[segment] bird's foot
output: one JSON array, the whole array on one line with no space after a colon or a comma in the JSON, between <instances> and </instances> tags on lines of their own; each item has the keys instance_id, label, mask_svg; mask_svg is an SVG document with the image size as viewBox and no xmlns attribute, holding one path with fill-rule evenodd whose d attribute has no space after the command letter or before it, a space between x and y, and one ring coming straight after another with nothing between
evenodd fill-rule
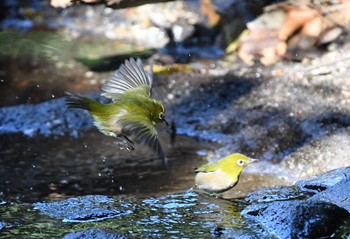
<instances>
[{"instance_id":1,"label":"bird's foot","mask_svg":"<svg viewBox=\"0 0 350 239\"><path fill-rule=\"evenodd\" d=\"M135 149L133 145L133 142L130 140L123 137L116 137L117 141L115 141L115 143L119 148L121 150L131 151Z\"/></svg>"}]
</instances>

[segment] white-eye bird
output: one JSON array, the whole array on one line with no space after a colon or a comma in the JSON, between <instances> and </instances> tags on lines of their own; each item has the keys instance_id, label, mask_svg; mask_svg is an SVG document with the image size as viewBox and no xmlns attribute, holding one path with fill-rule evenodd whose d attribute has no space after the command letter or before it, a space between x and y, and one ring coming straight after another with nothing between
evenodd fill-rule
<instances>
[{"instance_id":1,"label":"white-eye bird","mask_svg":"<svg viewBox=\"0 0 350 239\"><path fill-rule=\"evenodd\" d=\"M202 166L195 170L196 173L195 182L196 187L209 193L210 194L217 194L222 193L231 189L238 183L240 175L243 169L249 164L257 160L248 157L242 154L236 153L227 156L223 158L216 162L206 164Z\"/></svg>"},{"instance_id":2,"label":"white-eye bird","mask_svg":"<svg viewBox=\"0 0 350 239\"><path fill-rule=\"evenodd\" d=\"M115 73L113 77L105 82L102 88L102 95L112 100L112 103L107 104L103 104L92 99L75 94L68 94L66 101L67 106L71 108L79 108L87 110L94 119L94 125L103 133L109 136L116 137L117 143L122 149L133 150L134 143L128 137L133 135L137 140L146 145L158 154L162 158L164 167L167 167L168 162L157 136L157 132L155 127L157 123L162 122L168 124L165 118L165 109L161 102L151 98L151 91L153 78L152 71L148 72L144 70L144 67L140 59L131 59L126 61Z\"/></svg>"}]
</instances>

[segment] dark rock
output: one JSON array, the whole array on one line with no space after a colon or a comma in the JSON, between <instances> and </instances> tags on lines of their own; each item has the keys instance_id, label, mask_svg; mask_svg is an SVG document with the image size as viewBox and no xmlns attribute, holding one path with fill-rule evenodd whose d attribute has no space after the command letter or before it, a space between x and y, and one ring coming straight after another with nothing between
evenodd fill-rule
<instances>
[{"instance_id":1,"label":"dark rock","mask_svg":"<svg viewBox=\"0 0 350 239\"><path fill-rule=\"evenodd\" d=\"M290 187L286 186L277 186L279 187L266 188L249 193L245 199L247 202L252 203L264 203L276 201L282 201L294 199L301 199L306 197L300 190L298 187L294 187L294 186Z\"/></svg>"},{"instance_id":2,"label":"dark rock","mask_svg":"<svg viewBox=\"0 0 350 239\"><path fill-rule=\"evenodd\" d=\"M33 105L20 105L0 108L0 134L17 133L22 133L25 135L32 137L38 135L43 135L47 136L54 135L62 135L65 133L69 133L73 136L78 136L78 129L86 129L92 127L92 120L85 111L69 109L65 106L65 98L61 98Z\"/></svg>"},{"instance_id":3,"label":"dark rock","mask_svg":"<svg viewBox=\"0 0 350 239\"><path fill-rule=\"evenodd\" d=\"M92 228L94 229L84 230L86 231L73 232L68 234L63 237L63 239L82 239L86 238L87 239L91 238L98 239L127 239L127 237L118 234L112 231L101 228Z\"/></svg>"},{"instance_id":4,"label":"dark rock","mask_svg":"<svg viewBox=\"0 0 350 239\"><path fill-rule=\"evenodd\" d=\"M324 191L336 185L345 181L350 181L350 167L345 167L347 168L341 168L329 171L328 172L316 175L304 180L298 181L295 185L299 187L303 191L309 193L316 193Z\"/></svg>"},{"instance_id":5,"label":"dark rock","mask_svg":"<svg viewBox=\"0 0 350 239\"><path fill-rule=\"evenodd\" d=\"M334 186L323 191L313 196L311 199L323 201L335 204L336 205L347 210L349 213L350 211L350 180L347 181L339 183Z\"/></svg>"},{"instance_id":6,"label":"dark rock","mask_svg":"<svg viewBox=\"0 0 350 239\"><path fill-rule=\"evenodd\" d=\"M284 213L294 208L301 202L299 201L287 201L285 202L275 202L258 204L254 204L247 207L241 212L242 215L249 219L259 222L262 226L269 234L273 234L281 238L289 238L292 234L292 230L291 226L292 222L292 217L290 213Z\"/></svg>"},{"instance_id":7,"label":"dark rock","mask_svg":"<svg viewBox=\"0 0 350 239\"><path fill-rule=\"evenodd\" d=\"M241 212L246 217L258 221L268 233L275 235L279 238L316 238L331 236L339 226L343 224L345 220L349 218L349 213L336 205L326 202L311 200L306 201L298 200L294 200L290 201L276 202L250 205Z\"/></svg>"},{"instance_id":8,"label":"dark rock","mask_svg":"<svg viewBox=\"0 0 350 239\"><path fill-rule=\"evenodd\" d=\"M264 189L251 193L247 196L246 201L253 204L245 208L241 213L246 217L254 220L261 224L264 229L270 234L274 234L279 238L313 238L328 237L334 233L349 219L350 203L350 191L348 190L350 186L350 168L341 168L313 176L308 179L298 181L294 186L288 187L277 187Z\"/></svg>"},{"instance_id":9,"label":"dark rock","mask_svg":"<svg viewBox=\"0 0 350 239\"><path fill-rule=\"evenodd\" d=\"M7 134L22 133L27 136L32 137L39 135L49 136L56 135L63 135L68 133L72 136L78 136L78 131L94 127L93 126L92 119L87 111L79 109L69 109L65 104L66 97L52 100L36 104L24 104L15 106L1 107L0 110L0 134ZM103 103L111 102L109 100L96 94L88 94L87 96L95 99Z\"/></svg>"},{"instance_id":10,"label":"dark rock","mask_svg":"<svg viewBox=\"0 0 350 239\"><path fill-rule=\"evenodd\" d=\"M305 201L300 204L296 207L296 211L293 220L293 224L291 225L293 229L292 234L292 238L318 238L330 236L337 230L339 226L343 224L344 220L349 219L349 213L345 210L333 204L325 202L311 200L309 201Z\"/></svg>"},{"instance_id":11,"label":"dark rock","mask_svg":"<svg viewBox=\"0 0 350 239\"><path fill-rule=\"evenodd\" d=\"M66 200L54 202L39 202L33 204L34 209L40 210L41 213L48 216L57 218L61 219L65 222L87 222L98 221L132 213L131 207L128 203L124 203L122 200L116 201L110 197L98 195L89 195L87 196L71 198Z\"/></svg>"}]
</instances>

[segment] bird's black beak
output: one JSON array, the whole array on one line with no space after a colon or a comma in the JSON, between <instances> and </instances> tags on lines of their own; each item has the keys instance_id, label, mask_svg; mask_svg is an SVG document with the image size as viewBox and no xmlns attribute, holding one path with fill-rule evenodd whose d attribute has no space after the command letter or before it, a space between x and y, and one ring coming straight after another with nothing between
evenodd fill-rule
<instances>
[{"instance_id":1,"label":"bird's black beak","mask_svg":"<svg viewBox=\"0 0 350 239\"><path fill-rule=\"evenodd\" d=\"M167 126L169 127L169 124L165 119L164 117L162 120L166 125Z\"/></svg>"}]
</instances>

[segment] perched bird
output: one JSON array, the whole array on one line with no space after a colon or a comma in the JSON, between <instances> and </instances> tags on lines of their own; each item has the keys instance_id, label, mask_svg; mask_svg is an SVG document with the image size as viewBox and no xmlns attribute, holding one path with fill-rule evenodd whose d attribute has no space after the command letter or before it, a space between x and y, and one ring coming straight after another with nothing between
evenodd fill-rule
<instances>
[{"instance_id":1,"label":"perched bird","mask_svg":"<svg viewBox=\"0 0 350 239\"><path fill-rule=\"evenodd\" d=\"M134 143L128 137L132 135L140 142L147 145L163 159L163 164L166 168L168 163L157 136L157 132L155 127L158 122L163 122L167 125L165 109L161 102L151 98L152 78L152 71L146 72L140 59L135 60L131 58L130 60L126 60L124 64L117 70L112 78L106 81L102 88L102 95L108 98L112 99L112 103L107 104L103 104L91 99L75 94L67 93L68 97L66 101L67 106L71 108L79 108L88 110L94 120L94 124L103 134L117 138L117 143L121 149L133 150Z\"/></svg>"},{"instance_id":2,"label":"perched bird","mask_svg":"<svg viewBox=\"0 0 350 239\"><path fill-rule=\"evenodd\" d=\"M227 156L223 158L216 162L206 164L202 166L195 170L197 174L195 178L195 183L198 188L207 192L211 194L219 194L227 191L232 188L238 183L240 175L242 171L248 164L256 161L256 159L253 159L241 154L236 153Z\"/></svg>"}]
</instances>

